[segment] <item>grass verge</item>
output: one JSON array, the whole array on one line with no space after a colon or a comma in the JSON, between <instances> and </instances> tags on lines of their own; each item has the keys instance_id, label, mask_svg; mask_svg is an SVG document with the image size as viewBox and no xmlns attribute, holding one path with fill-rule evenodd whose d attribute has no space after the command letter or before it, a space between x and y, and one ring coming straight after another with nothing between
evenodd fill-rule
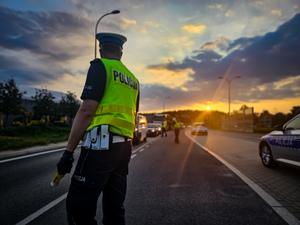
<instances>
[{"instance_id":1,"label":"grass verge","mask_svg":"<svg viewBox=\"0 0 300 225\"><path fill-rule=\"evenodd\" d=\"M1 126L0 131L0 151L11 150L16 150L37 145L46 145L51 143L55 143L65 141L67 142L70 131L70 127L48 126L44 124L43 125L23 127L9 127L5 130Z\"/></svg>"}]
</instances>

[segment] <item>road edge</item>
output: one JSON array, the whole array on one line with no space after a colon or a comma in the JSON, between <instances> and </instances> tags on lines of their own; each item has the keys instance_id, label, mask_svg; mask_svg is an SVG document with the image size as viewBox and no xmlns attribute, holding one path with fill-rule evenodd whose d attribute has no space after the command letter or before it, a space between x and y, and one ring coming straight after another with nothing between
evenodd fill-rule
<instances>
[{"instance_id":1,"label":"road edge","mask_svg":"<svg viewBox=\"0 0 300 225\"><path fill-rule=\"evenodd\" d=\"M257 193L274 211L284 220L290 225L299 225L300 221L286 209L277 201L265 191L246 176L236 168L229 163L223 159L217 154L213 152L206 147L202 145L185 132L185 135L189 138L196 144L207 152L213 156L222 163L239 177Z\"/></svg>"}]
</instances>

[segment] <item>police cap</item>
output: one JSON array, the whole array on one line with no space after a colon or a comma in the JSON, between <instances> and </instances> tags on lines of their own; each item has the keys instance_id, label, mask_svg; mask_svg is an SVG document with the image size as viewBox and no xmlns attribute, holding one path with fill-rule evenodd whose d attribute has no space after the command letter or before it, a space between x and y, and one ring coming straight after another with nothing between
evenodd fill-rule
<instances>
[{"instance_id":1,"label":"police cap","mask_svg":"<svg viewBox=\"0 0 300 225\"><path fill-rule=\"evenodd\" d=\"M123 46L123 45L127 40L128 39L124 36L119 34L113 33L98 33L97 35L96 33L96 38L99 42L99 46L100 45L105 42L112 42L117 44L121 46L122 48Z\"/></svg>"}]
</instances>

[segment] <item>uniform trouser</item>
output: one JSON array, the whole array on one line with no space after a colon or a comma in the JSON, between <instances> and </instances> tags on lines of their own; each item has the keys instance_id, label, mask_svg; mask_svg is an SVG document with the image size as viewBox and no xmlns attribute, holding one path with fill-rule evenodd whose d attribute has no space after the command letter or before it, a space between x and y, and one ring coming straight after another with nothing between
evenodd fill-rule
<instances>
[{"instance_id":1,"label":"uniform trouser","mask_svg":"<svg viewBox=\"0 0 300 225\"><path fill-rule=\"evenodd\" d=\"M161 136L163 136L165 132L165 137L166 135L167 137L166 128L162 128L162 132Z\"/></svg>"},{"instance_id":2,"label":"uniform trouser","mask_svg":"<svg viewBox=\"0 0 300 225\"><path fill-rule=\"evenodd\" d=\"M102 222L106 225L125 224L125 212L124 203L127 185L128 165L131 156L132 148L131 142L110 144L110 150L92 150L82 148L80 156L74 173L72 179L67 198L66 203L68 223L74 225L96 225L97 221L95 220L98 197L103 193L102 200L103 219Z\"/></svg>"},{"instance_id":3,"label":"uniform trouser","mask_svg":"<svg viewBox=\"0 0 300 225\"><path fill-rule=\"evenodd\" d=\"M175 142L178 143L179 143L179 139L178 136L179 138L180 129L179 128L175 128L174 130L175 134Z\"/></svg>"}]
</instances>

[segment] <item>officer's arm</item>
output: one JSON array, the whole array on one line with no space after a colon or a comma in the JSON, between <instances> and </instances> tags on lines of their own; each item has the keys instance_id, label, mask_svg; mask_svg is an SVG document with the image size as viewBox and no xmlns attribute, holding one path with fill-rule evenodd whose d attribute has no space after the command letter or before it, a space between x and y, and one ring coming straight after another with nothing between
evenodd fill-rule
<instances>
[{"instance_id":1,"label":"officer's arm","mask_svg":"<svg viewBox=\"0 0 300 225\"><path fill-rule=\"evenodd\" d=\"M95 113L98 106L99 102L89 99L85 99L82 104L77 113L75 117L71 131L66 149L71 152L75 152L74 151L81 139L83 135L90 123Z\"/></svg>"}]
</instances>

